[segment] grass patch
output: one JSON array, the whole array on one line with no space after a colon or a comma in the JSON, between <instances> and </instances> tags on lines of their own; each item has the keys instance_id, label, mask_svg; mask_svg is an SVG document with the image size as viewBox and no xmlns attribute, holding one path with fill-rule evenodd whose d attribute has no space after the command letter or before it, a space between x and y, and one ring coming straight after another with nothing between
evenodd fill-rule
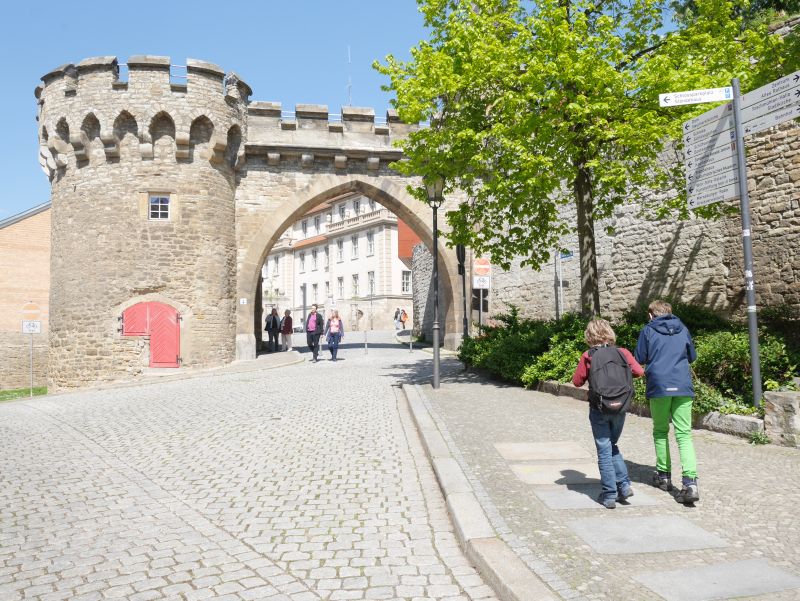
<instances>
[{"instance_id":1,"label":"grass patch","mask_svg":"<svg viewBox=\"0 0 800 601\"><path fill-rule=\"evenodd\" d=\"M30 397L30 388L22 388L20 389L0 390L0 402L10 400L27 397ZM47 386L33 387L33 395L36 396L47 395Z\"/></svg>"}]
</instances>

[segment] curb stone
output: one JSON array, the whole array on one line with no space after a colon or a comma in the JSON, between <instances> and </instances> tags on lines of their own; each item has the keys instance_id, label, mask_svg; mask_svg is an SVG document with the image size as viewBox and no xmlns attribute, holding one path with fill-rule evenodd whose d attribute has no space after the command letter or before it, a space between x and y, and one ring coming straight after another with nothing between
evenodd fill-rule
<instances>
[{"instance_id":1,"label":"curb stone","mask_svg":"<svg viewBox=\"0 0 800 601\"><path fill-rule=\"evenodd\" d=\"M427 455L434 469L438 483L445 499L460 545L485 581L489 583L501 601L556 601L556 597L548 586L535 574L526 565L508 545L498 537L460 466L450 453L445 441L425 407L418 385L403 384L402 389L411 414L417 427Z\"/></svg>"}]
</instances>

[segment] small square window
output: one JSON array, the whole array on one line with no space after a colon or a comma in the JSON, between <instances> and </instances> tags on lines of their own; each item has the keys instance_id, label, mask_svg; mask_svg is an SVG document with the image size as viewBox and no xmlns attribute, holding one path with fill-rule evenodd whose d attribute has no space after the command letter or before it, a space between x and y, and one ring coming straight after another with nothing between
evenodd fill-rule
<instances>
[{"instance_id":1,"label":"small square window","mask_svg":"<svg viewBox=\"0 0 800 601\"><path fill-rule=\"evenodd\" d=\"M149 203L149 220L169 220L169 196L150 196Z\"/></svg>"}]
</instances>

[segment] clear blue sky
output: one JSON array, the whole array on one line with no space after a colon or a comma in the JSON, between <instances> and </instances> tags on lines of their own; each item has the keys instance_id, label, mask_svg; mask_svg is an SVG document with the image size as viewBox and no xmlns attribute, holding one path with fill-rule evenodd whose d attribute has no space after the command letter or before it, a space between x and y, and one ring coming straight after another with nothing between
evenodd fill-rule
<instances>
[{"instance_id":1,"label":"clear blue sky","mask_svg":"<svg viewBox=\"0 0 800 601\"><path fill-rule=\"evenodd\" d=\"M3 184L0 200L0 220L49 200L49 184L39 166L34 90L41 76L56 66L94 56L115 55L123 63L130 55L147 54L171 56L173 64L184 64L187 57L205 60L237 73L254 89L252 100L281 101L285 110L293 110L296 103L328 104L331 114L347 103L348 44L351 48L352 105L374 107L377 115L383 115L390 104L390 95L379 89L387 81L370 67L373 61L389 54L408 59L409 49L427 36L415 0L313 0L236 2L197 0L140 0L122 3L95 0L30 2L15 0L4 5L0 55L3 77L0 110L4 140L0 152L0 174Z\"/></svg>"}]
</instances>

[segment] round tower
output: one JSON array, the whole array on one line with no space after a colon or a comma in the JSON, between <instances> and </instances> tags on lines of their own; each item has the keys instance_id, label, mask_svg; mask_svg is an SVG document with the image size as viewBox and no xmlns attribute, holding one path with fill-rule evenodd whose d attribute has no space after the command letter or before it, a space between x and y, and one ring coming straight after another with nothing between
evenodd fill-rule
<instances>
[{"instance_id":1,"label":"round tower","mask_svg":"<svg viewBox=\"0 0 800 601\"><path fill-rule=\"evenodd\" d=\"M36 92L39 103L40 164L51 181L52 221L49 382L56 390L129 377L150 367L205 366L218 365L234 360L235 327L236 255L234 202L237 168L243 157L249 87L233 73L226 74L217 65L190 59L182 68L171 65L168 57L134 56L123 66L113 57L98 57L59 67L44 76ZM120 78L120 66L127 67L127 82Z\"/></svg>"}]
</instances>

